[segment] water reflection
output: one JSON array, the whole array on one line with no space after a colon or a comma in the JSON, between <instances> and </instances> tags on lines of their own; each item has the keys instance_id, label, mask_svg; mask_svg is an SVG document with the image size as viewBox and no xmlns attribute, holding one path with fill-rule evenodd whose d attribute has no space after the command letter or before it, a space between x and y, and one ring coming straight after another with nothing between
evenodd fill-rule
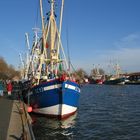
<instances>
[{"instance_id":1,"label":"water reflection","mask_svg":"<svg viewBox=\"0 0 140 140\"><path fill-rule=\"evenodd\" d=\"M61 128L66 128L64 129L71 127L73 127L75 125L76 121L76 119L77 113L75 114L74 115L70 117L65 120L62 120L61 123Z\"/></svg>"},{"instance_id":2,"label":"water reflection","mask_svg":"<svg viewBox=\"0 0 140 140\"><path fill-rule=\"evenodd\" d=\"M76 120L77 113L75 113L75 114L64 120L60 120L52 118L40 117L37 116L33 114L31 114L31 117L33 121L33 124L36 125L37 123L37 126L40 121L43 122L44 126L48 126L46 127L55 129L60 128L66 128L64 129L71 127L73 127L76 121L75 118ZM42 123L41 124L42 126Z\"/></svg>"},{"instance_id":3,"label":"water reflection","mask_svg":"<svg viewBox=\"0 0 140 140\"><path fill-rule=\"evenodd\" d=\"M35 134L36 139L39 140L39 137L44 137L45 139L43 140L47 140L48 139L61 137L62 138L69 139L73 138L73 131L75 127L76 122L76 118L77 114L76 112L75 114L64 120L52 119L44 117L40 117L32 114L31 116L33 121L33 130Z\"/></svg>"}]
</instances>

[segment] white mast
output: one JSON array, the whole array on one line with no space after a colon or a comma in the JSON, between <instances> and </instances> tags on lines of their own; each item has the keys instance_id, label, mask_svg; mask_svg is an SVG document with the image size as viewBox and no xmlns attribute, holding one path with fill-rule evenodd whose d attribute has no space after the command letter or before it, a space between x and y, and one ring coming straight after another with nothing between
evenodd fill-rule
<instances>
[{"instance_id":1,"label":"white mast","mask_svg":"<svg viewBox=\"0 0 140 140\"><path fill-rule=\"evenodd\" d=\"M51 47L50 45L51 49L50 53L51 55L50 54L51 59L50 57L51 61L51 71L53 74L53 63L55 55L54 50L55 52L54 47L55 40L56 30L55 24L54 11L54 0L51 0L51 8L50 15L50 19L51 27L50 25L51 29L50 28L51 35L51 39L50 37L51 41L50 39L51 43Z\"/></svg>"},{"instance_id":2,"label":"white mast","mask_svg":"<svg viewBox=\"0 0 140 140\"><path fill-rule=\"evenodd\" d=\"M28 34L29 33L25 33L26 42L28 50L26 56L26 61L25 74L25 79L28 79L28 76L30 64L30 47Z\"/></svg>"},{"instance_id":3,"label":"white mast","mask_svg":"<svg viewBox=\"0 0 140 140\"><path fill-rule=\"evenodd\" d=\"M38 70L37 80L37 84L39 84L39 82L41 74L42 65L44 60L44 54L46 54L45 48L46 44L45 35L45 29L44 20L43 11L42 4L42 0L40 0L40 10L42 25L42 42L43 46L42 44L43 49L42 47L43 51L44 52L41 52L40 58L40 62Z\"/></svg>"},{"instance_id":4,"label":"white mast","mask_svg":"<svg viewBox=\"0 0 140 140\"><path fill-rule=\"evenodd\" d=\"M57 52L57 58L59 54L60 45L59 41L60 43L61 34L62 24L63 10L64 4L64 0L62 0L61 6L60 17L59 30L58 34L59 38Z\"/></svg>"},{"instance_id":5,"label":"white mast","mask_svg":"<svg viewBox=\"0 0 140 140\"><path fill-rule=\"evenodd\" d=\"M22 79L25 79L25 64L21 54L20 52L19 55L22 67L21 69L21 73Z\"/></svg>"},{"instance_id":6,"label":"white mast","mask_svg":"<svg viewBox=\"0 0 140 140\"><path fill-rule=\"evenodd\" d=\"M29 40L28 33L25 33L27 46L27 47L30 52L30 47Z\"/></svg>"},{"instance_id":7,"label":"white mast","mask_svg":"<svg viewBox=\"0 0 140 140\"><path fill-rule=\"evenodd\" d=\"M38 46L37 47L38 39L38 32L41 30L38 28L34 28L32 29L34 32L34 39L32 47L32 50L30 56L30 67L32 76L35 76L35 67L36 65L35 66L36 61L38 61L37 55L38 56L40 52Z\"/></svg>"},{"instance_id":8,"label":"white mast","mask_svg":"<svg viewBox=\"0 0 140 140\"><path fill-rule=\"evenodd\" d=\"M59 29L59 33L61 37L61 33L62 23L63 11L64 4L64 0L62 0L61 9L60 20Z\"/></svg>"}]
</instances>

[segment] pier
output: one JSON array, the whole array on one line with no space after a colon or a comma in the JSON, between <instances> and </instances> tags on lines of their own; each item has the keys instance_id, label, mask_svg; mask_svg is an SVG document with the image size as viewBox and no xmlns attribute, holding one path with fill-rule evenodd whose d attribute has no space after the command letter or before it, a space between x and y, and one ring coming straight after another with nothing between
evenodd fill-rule
<instances>
[{"instance_id":1,"label":"pier","mask_svg":"<svg viewBox=\"0 0 140 140\"><path fill-rule=\"evenodd\" d=\"M31 127L32 120L26 110L26 105L20 100L15 99L15 97L7 97L3 96L5 97L0 97L0 140L31 140L35 140L34 135L32 129L32 125Z\"/></svg>"}]
</instances>

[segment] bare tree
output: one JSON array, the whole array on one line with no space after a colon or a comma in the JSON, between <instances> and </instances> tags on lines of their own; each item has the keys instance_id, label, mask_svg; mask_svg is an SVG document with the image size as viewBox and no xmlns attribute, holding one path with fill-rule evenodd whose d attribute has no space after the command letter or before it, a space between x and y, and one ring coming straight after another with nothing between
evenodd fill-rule
<instances>
[{"instance_id":1,"label":"bare tree","mask_svg":"<svg viewBox=\"0 0 140 140\"><path fill-rule=\"evenodd\" d=\"M1 57L0 58L0 79L11 79L15 76L21 77L20 76L20 72L16 70L15 69L12 65L8 65L5 60Z\"/></svg>"}]
</instances>

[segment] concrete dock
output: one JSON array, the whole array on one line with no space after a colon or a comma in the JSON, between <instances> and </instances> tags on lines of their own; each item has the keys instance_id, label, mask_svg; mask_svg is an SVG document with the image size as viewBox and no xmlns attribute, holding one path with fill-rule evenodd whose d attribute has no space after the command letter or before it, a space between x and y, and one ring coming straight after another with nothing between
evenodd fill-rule
<instances>
[{"instance_id":1,"label":"concrete dock","mask_svg":"<svg viewBox=\"0 0 140 140\"><path fill-rule=\"evenodd\" d=\"M31 126L32 121L28 113L27 113L25 104L22 101L13 99L12 98L10 99L7 97L0 97L0 140L35 140L34 135L32 129L32 124Z\"/></svg>"}]
</instances>

